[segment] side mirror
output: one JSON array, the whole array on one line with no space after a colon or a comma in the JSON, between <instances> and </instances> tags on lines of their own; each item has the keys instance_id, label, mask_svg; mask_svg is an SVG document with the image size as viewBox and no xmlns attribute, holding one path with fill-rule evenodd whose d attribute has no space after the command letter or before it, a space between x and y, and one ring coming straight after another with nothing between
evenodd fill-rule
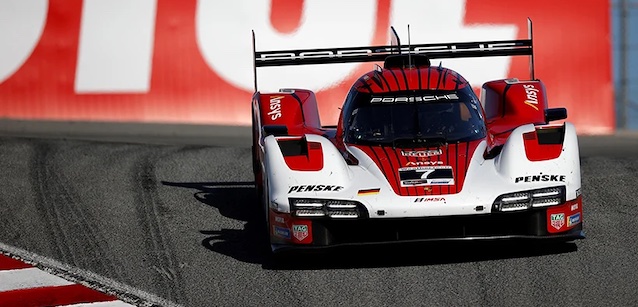
<instances>
[{"instance_id":1,"label":"side mirror","mask_svg":"<svg viewBox=\"0 0 638 307\"><path fill-rule=\"evenodd\" d=\"M546 109L544 112L545 118L545 122L548 123L552 121L566 119L567 117L567 112L566 108L552 108L550 109Z\"/></svg>"},{"instance_id":2,"label":"side mirror","mask_svg":"<svg viewBox=\"0 0 638 307\"><path fill-rule=\"evenodd\" d=\"M264 136L274 135L275 136L286 136L288 135L288 131L286 126L284 125L265 125L264 124L263 129Z\"/></svg>"}]
</instances>

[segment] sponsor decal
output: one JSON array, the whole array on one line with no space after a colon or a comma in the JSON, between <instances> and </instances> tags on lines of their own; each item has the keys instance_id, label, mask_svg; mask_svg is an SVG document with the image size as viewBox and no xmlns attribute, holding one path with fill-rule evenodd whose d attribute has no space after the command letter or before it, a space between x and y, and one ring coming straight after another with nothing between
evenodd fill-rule
<instances>
[{"instance_id":1,"label":"sponsor decal","mask_svg":"<svg viewBox=\"0 0 638 307\"><path fill-rule=\"evenodd\" d=\"M579 204L578 203L574 203L576 204L571 205L571 211L574 211L578 209L579 208Z\"/></svg>"},{"instance_id":2,"label":"sponsor decal","mask_svg":"<svg viewBox=\"0 0 638 307\"><path fill-rule=\"evenodd\" d=\"M306 225L293 225L293 235L297 240L302 241L306 238L308 237L308 226Z\"/></svg>"},{"instance_id":3,"label":"sponsor decal","mask_svg":"<svg viewBox=\"0 0 638 307\"><path fill-rule=\"evenodd\" d=\"M273 226L273 232L275 236L287 239L291 239L290 233L290 229L282 227L277 226Z\"/></svg>"},{"instance_id":4,"label":"sponsor decal","mask_svg":"<svg viewBox=\"0 0 638 307\"><path fill-rule=\"evenodd\" d=\"M558 230L559 230L564 226L565 222L565 215L564 213L561 213L557 214L551 214L550 219L551 226Z\"/></svg>"},{"instance_id":5,"label":"sponsor decal","mask_svg":"<svg viewBox=\"0 0 638 307\"><path fill-rule=\"evenodd\" d=\"M379 193L380 192L380 188L375 188L377 189L373 189L359 190L357 194L357 195L362 196L371 195L375 195Z\"/></svg>"},{"instance_id":6,"label":"sponsor decal","mask_svg":"<svg viewBox=\"0 0 638 307\"><path fill-rule=\"evenodd\" d=\"M441 165L444 163L441 161L410 161L406 163L405 166L409 167L418 166L424 166L437 165Z\"/></svg>"},{"instance_id":7,"label":"sponsor decal","mask_svg":"<svg viewBox=\"0 0 638 307\"><path fill-rule=\"evenodd\" d=\"M565 182L566 176L564 175L550 175L548 174L544 175L540 175L524 176L515 178L515 183L524 182Z\"/></svg>"},{"instance_id":8,"label":"sponsor decal","mask_svg":"<svg viewBox=\"0 0 638 307\"><path fill-rule=\"evenodd\" d=\"M439 149L434 149L436 150L432 150L412 151L401 151L401 155L407 157L427 157L441 155L443 150Z\"/></svg>"},{"instance_id":9,"label":"sponsor decal","mask_svg":"<svg viewBox=\"0 0 638 307\"><path fill-rule=\"evenodd\" d=\"M527 98L524 103L538 111L538 92L541 91L534 86L535 85L529 84L525 84L524 87L526 94L526 98Z\"/></svg>"},{"instance_id":10,"label":"sponsor decal","mask_svg":"<svg viewBox=\"0 0 638 307\"><path fill-rule=\"evenodd\" d=\"M581 188L577 189L575 193L577 198L579 196L581 195Z\"/></svg>"},{"instance_id":11,"label":"sponsor decal","mask_svg":"<svg viewBox=\"0 0 638 307\"><path fill-rule=\"evenodd\" d=\"M410 96L388 97L371 97L370 103L374 104L385 103L412 103L427 102L443 100L457 100L460 98L455 94L446 94L442 95L428 95Z\"/></svg>"},{"instance_id":12,"label":"sponsor decal","mask_svg":"<svg viewBox=\"0 0 638 307\"><path fill-rule=\"evenodd\" d=\"M285 96L272 96L270 99L270 112L267 114L270 115L272 120L276 120L282 116L281 111L281 99L285 98L283 97Z\"/></svg>"},{"instance_id":13,"label":"sponsor decal","mask_svg":"<svg viewBox=\"0 0 638 307\"><path fill-rule=\"evenodd\" d=\"M420 166L416 167L406 167L398 169L402 187L413 186L436 185L453 185L454 183L453 171L451 166Z\"/></svg>"},{"instance_id":14,"label":"sponsor decal","mask_svg":"<svg viewBox=\"0 0 638 307\"><path fill-rule=\"evenodd\" d=\"M343 186L331 185L300 185L298 186L291 186L288 192L288 194L292 193L293 192L299 193L300 192L323 192L330 191L335 192L340 191L344 188Z\"/></svg>"},{"instance_id":15,"label":"sponsor decal","mask_svg":"<svg viewBox=\"0 0 638 307\"><path fill-rule=\"evenodd\" d=\"M414 202L416 203L425 202L441 202L446 203L446 199L442 197L434 197L432 198L416 198Z\"/></svg>"},{"instance_id":16,"label":"sponsor decal","mask_svg":"<svg viewBox=\"0 0 638 307\"><path fill-rule=\"evenodd\" d=\"M342 58L366 56L370 56L374 54L385 54L389 55L397 52L398 49L405 53L411 51L412 54L417 54L448 51L471 50L480 50L498 48L516 47L516 43L502 42L494 43L479 43L441 44L415 47L405 46L399 47L355 48L349 49L343 48L331 50L311 51L296 51L292 50L287 52L279 53L271 53L261 52L259 57L255 60L259 62L266 62L274 60L287 60L304 59L327 58Z\"/></svg>"},{"instance_id":17,"label":"sponsor decal","mask_svg":"<svg viewBox=\"0 0 638 307\"><path fill-rule=\"evenodd\" d=\"M569 216L567 220L567 227L571 227L579 223L580 223L581 215L580 213L576 213L576 214Z\"/></svg>"},{"instance_id":18,"label":"sponsor decal","mask_svg":"<svg viewBox=\"0 0 638 307\"><path fill-rule=\"evenodd\" d=\"M285 219L283 217L279 216L275 216L274 218L275 222L285 224Z\"/></svg>"}]
</instances>

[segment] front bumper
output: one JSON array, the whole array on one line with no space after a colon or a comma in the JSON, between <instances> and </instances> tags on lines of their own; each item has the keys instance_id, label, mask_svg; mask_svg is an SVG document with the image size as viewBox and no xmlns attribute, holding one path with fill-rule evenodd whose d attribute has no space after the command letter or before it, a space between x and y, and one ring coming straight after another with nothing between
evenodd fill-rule
<instances>
[{"instance_id":1,"label":"front bumper","mask_svg":"<svg viewBox=\"0 0 638 307\"><path fill-rule=\"evenodd\" d=\"M584 238L582 223L582 204L580 196L577 200L569 201L559 206L514 212L494 212L490 214L388 219L371 218L352 220L322 219L294 219L288 215L270 221L275 223L272 229L289 229L288 236L284 237L271 232L271 241L273 250L281 250L291 248L309 249L349 245L383 244L397 242L461 241L466 240L544 240L542 239L569 241ZM286 222L276 226L276 221ZM303 229L306 233L298 232Z\"/></svg>"}]
</instances>

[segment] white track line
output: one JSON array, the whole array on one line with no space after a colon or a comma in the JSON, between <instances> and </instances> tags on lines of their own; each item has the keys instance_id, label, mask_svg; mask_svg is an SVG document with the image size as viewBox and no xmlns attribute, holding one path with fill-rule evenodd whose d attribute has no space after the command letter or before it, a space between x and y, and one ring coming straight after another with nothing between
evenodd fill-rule
<instances>
[{"instance_id":1,"label":"white track line","mask_svg":"<svg viewBox=\"0 0 638 307\"><path fill-rule=\"evenodd\" d=\"M134 307L136 306L117 300L116 301L100 302L94 303L90 303L74 304L70 305L58 306L59 307Z\"/></svg>"},{"instance_id":2,"label":"white track line","mask_svg":"<svg viewBox=\"0 0 638 307\"><path fill-rule=\"evenodd\" d=\"M50 287L70 285L74 284L74 283L36 268L25 268L23 269L19 269L0 271L0 292L23 289L42 287Z\"/></svg>"},{"instance_id":3,"label":"white track line","mask_svg":"<svg viewBox=\"0 0 638 307\"><path fill-rule=\"evenodd\" d=\"M125 301L132 303L138 306L152 306L181 307L182 305L176 303L158 296L132 287L106 277L81 269L65 264L53 259L35 254L26 250L5 244L0 241L0 252L7 253L19 258L24 262L35 265L45 271L62 277L73 282L88 285L92 288L105 293L117 296ZM86 305L89 306L105 306L103 305Z\"/></svg>"}]
</instances>

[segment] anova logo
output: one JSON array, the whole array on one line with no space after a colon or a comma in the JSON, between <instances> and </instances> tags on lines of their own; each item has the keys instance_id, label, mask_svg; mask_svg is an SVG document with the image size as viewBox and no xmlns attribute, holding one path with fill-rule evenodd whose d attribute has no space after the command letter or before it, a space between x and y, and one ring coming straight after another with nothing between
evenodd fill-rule
<instances>
[{"instance_id":1,"label":"anova logo","mask_svg":"<svg viewBox=\"0 0 638 307\"><path fill-rule=\"evenodd\" d=\"M406 168L407 167L424 166L437 165L443 165L443 162L441 161L410 161L405 164Z\"/></svg>"},{"instance_id":2,"label":"anova logo","mask_svg":"<svg viewBox=\"0 0 638 307\"><path fill-rule=\"evenodd\" d=\"M526 94L526 99L524 103L538 111L538 94L540 90L535 87L535 86L531 84L527 84L522 86L524 87Z\"/></svg>"},{"instance_id":3,"label":"anova logo","mask_svg":"<svg viewBox=\"0 0 638 307\"><path fill-rule=\"evenodd\" d=\"M183 25L192 23L188 21L187 4L174 4L182 11L177 20L177 28L193 31L194 43L208 68L230 85L248 92L253 91L250 31L255 29L257 50L305 49L317 47L317 37L324 37L321 46L334 47L368 46L387 41L387 31L375 32L378 16L395 27L403 39L407 37L407 23L412 29L411 41L420 43L457 41L508 40L516 38L517 27L513 25L465 25L465 0L451 0L443 2L395 0L381 7L378 0L363 0L351 3L337 0L305 1L301 7L301 20L291 33L281 33L272 26L270 13L272 0L244 0L230 1L200 0L196 3L193 30ZM154 61L159 47L164 52L174 52L175 44L156 45L158 27L175 27L175 20L157 7L163 3L157 0L121 1L82 1L79 31L73 28L68 37L47 37L48 42L62 39L77 43L77 48L70 46L76 56L74 82L75 93L89 94L94 93L148 93L151 89L151 74L163 63ZM57 6L56 2L45 0L0 0L0 18L4 23L0 30L0 83L8 79L27 61L42 38L48 17L55 18L55 14L47 14L50 6ZM352 74L362 63L324 66L319 70L312 66L264 69L259 72L259 87L264 90L275 90L283 84L317 90L335 87ZM510 58L494 57L479 60L471 59L445 60L444 65L460 72L476 86L487 80L505 78L510 64ZM195 60L183 59L190 64L200 63L199 59ZM423 18L424 11L437 13ZM187 39L191 36L172 31ZM48 36L61 34L54 30ZM329 16L332 22L325 22Z\"/></svg>"},{"instance_id":4,"label":"anova logo","mask_svg":"<svg viewBox=\"0 0 638 307\"><path fill-rule=\"evenodd\" d=\"M285 98L283 97L285 96L271 96L269 101L270 103L270 107L269 105L270 112L268 113L273 121L281 117L282 116L281 109L281 99Z\"/></svg>"}]
</instances>

